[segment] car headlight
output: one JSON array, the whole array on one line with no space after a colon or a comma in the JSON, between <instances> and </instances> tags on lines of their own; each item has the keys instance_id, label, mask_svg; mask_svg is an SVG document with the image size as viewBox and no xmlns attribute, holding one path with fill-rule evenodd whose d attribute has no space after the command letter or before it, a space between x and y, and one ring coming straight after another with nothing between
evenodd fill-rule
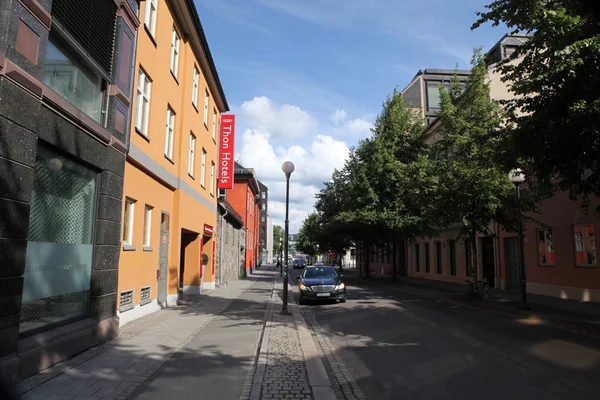
<instances>
[{"instance_id":1,"label":"car headlight","mask_svg":"<svg viewBox=\"0 0 600 400\"><path fill-rule=\"evenodd\" d=\"M300 286L300 290L307 291L309 290L309 288L305 286L305 285L301 283Z\"/></svg>"},{"instance_id":2,"label":"car headlight","mask_svg":"<svg viewBox=\"0 0 600 400\"><path fill-rule=\"evenodd\" d=\"M335 291L340 290L345 288L345 284L343 282L341 283L334 288Z\"/></svg>"}]
</instances>

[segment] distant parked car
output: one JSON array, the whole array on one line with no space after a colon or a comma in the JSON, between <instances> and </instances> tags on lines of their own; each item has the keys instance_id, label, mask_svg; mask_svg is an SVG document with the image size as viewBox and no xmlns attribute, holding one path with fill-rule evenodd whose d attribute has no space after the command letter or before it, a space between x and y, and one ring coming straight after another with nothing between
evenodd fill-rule
<instances>
[{"instance_id":1,"label":"distant parked car","mask_svg":"<svg viewBox=\"0 0 600 400\"><path fill-rule=\"evenodd\" d=\"M346 302L346 288L341 276L332 266L307 266L304 270L301 276L297 277L300 291L299 303L304 304L310 300L338 300L343 303Z\"/></svg>"},{"instance_id":2,"label":"distant parked car","mask_svg":"<svg viewBox=\"0 0 600 400\"><path fill-rule=\"evenodd\" d=\"M306 261L303 259L298 259L294 260L293 268L296 269L301 269L306 267Z\"/></svg>"}]
</instances>

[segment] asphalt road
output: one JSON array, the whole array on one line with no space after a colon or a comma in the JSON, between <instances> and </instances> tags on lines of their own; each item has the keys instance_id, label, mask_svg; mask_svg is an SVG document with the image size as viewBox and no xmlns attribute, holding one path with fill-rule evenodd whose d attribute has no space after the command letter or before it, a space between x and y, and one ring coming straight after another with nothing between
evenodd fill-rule
<instances>
[{"instance_id":1,"label":"asphalt road","mask_svg":"<svg viewBox=\"0 0 600 400\"><path fill-rule=\"evenodd\" d=\"M400 290L348 277L348 298L345 304L332 303L307 306L314 315L317 322L340 354L368 399L433 400L470 399L503 400L534 399L555 400L600 399L600 338L581 335L545 325L541 322L502 312L459 306L428 297L414 289ZM295 282L296 270L291 273Z\"/></svg>"}]
</instances>

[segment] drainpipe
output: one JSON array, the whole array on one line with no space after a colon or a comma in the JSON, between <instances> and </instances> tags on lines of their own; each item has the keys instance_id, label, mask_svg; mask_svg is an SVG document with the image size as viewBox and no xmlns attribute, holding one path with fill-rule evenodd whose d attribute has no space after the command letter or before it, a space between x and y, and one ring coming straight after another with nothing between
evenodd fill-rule
<instances>
[{"instance_id":1,"label":"drainpipe","mask_svg":"<svg viewBox=\"0 0 600 400\"><path fill-rule=\"evenodd\" d=\"M225 212L221 217L221 230L219 234L220 251L219 252L219 263L220 263L218 272L220 285L222 284L221 280L223 275L222 273L223 263L223 250L224 246L223 239L223 233L225 229L224 227L225 225L225 218L228 214L228 209L224 207L225 208Z\"/></svg>"}]
</instances>

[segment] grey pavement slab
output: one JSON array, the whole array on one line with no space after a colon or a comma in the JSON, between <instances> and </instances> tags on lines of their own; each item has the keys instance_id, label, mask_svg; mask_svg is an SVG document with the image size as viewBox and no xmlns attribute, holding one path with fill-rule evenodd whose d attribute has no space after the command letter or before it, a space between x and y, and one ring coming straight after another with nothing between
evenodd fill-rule
<instances>
[{"instance_id":1,"label":"grey pavement slab","mask_svg":"<svg viewBox=\"0 0 600 400\"><path fill-rule=\"evenodd\" d=\"M245 280L233 282L226 287L211 291L200 297L198 302L192 304L188 307L167 308L142 319L132 322L121 328L119 337L109 343L87 351L67 362L53 367L15 387L21 395L18 400L46 400L50 398L59 398L79 400L84 398L97 399L124 399L149 378L169 359L191 341L197 340L198 333L206 327L236 300L241 296L250 296L246 303L238 303L237 309L232 309L230 325L238 323L245 325L227 327L232 331L259 329L254 325L254 316L264 312L264 304L259 304L249 298L258 299L270 291L262 288L263 282L272 280L273 274L267 270L260 271ZM233 346L231 357L245 357L247 350ZM210 348L204 355L214 356ZM251 336L248 341L256 340Z\"/></svg>"},{"instance_id":2,"label":"grey pavement slab","mask_svg":"<svg viewBox=\"0 0 600 400\"><path fill-rule=\"evenodd\" d=\"M256 356L256 348L263 326L263 321L272 286L272 276L267 276L256 283L233 302L178 351L143 383L132 392L127 399L224 399L238 400L244 388L244 379L253 366Z\"/></svg>"}]
</instances>

